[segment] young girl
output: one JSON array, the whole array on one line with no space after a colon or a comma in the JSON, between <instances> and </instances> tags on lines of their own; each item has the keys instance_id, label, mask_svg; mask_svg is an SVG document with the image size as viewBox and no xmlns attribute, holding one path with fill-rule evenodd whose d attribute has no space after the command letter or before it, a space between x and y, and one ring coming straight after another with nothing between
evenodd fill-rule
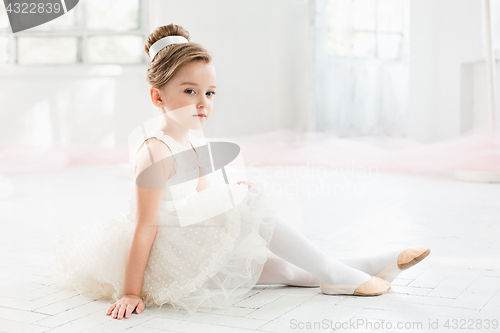
<instances>
[{"instance_id":1,"label":"young girl","mask_svg":"<svg viewBox=\"0 0 500 333\"><path fill-rule=\"evenodd\" d=\"M132 142L131 162L134 178L130 209L127 213L108 217L90 226L59 231L54 243L53 277L62 285L69 286L90 297L115 300L105 314L117 319L129 318L134 311L139 314L147 307L168 304L177 310L183 308L191 314L199 308L222 308L237 302L257 284L285 284L293 286L318 287L323 294L372 296L386 293L399 273L425 258L431 251L427 248L413 248L385 253L366 258L332 258L276 214L271 196L264 193L262 184L241 181L231 185L216 186L209 183L208 176L211 171L207 146L191 134L190 130L200 130L211 117L216 89L216 76L211 54L203 46L189 41L189 33L179 25L171 24L156 29L148 38L145 49L151 60L147 73L152 103L160 110L160 116L140 127L138 142ZM268 256L270 250L277 258Z\"/></svg>"}]
</instances>

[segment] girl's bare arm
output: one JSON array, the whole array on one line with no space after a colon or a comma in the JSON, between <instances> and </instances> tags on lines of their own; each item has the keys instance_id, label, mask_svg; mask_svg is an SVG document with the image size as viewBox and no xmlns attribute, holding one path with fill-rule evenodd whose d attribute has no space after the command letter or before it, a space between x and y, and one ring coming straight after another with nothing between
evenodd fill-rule
<instances>
[{"instance_id":1,"label":"girl's bare arm","mask_svg":"<svg viewBox=\"0 0 500 333\"><path fill-rule=\"evenodd\" d=\"M124 297L109 308L107 314L111 314L113 308L114 318L120 319L125 314L126 319L137 306L138 310L142 300L140 299L144 275L146 265L157 233L159 208L163 191L163 188L145 188L139 180L136 185L136 206L135 227L128 250L125 273L124 288L123 293ZM173 161L171 152L167 146L159 140L153 138L148 140L141 148L137 154L135 172L136 177L141 174L145 175L154 183L163 186L174 170ZM161 161L160 164L155 164L161 168L148 168L157 161Z\"/></svg>"}]
</instances>

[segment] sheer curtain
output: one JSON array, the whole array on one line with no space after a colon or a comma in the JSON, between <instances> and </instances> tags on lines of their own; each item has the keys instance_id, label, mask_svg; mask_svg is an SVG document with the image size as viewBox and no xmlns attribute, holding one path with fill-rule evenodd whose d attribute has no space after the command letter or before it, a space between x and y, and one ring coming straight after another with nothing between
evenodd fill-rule
<instances>
[{"instance_id":1,"label":"sheer curtain","mask_svg":"<svg viewBox=\"0 0 500 333\"><path fill-rule=\"evenodd\" d=\"M406 135L407 107L409 84L409 0L315 0L315 57L317 130L342 136L383 135L402 137Z\"/></svg>"}]
</instances>

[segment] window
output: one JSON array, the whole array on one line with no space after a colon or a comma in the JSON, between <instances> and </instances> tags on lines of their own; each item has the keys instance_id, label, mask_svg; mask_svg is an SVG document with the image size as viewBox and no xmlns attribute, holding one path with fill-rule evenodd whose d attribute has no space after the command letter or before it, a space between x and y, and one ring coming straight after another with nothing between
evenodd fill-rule
<instances>
[{"instance_id":1,"label":"window","mask_svg":"<svg viewBox=\"0 0 500 333\"><path fill-rule=\"evenodd\" d=\"M0 64L20 65L71 64L133 64L144 63L148 61L143 45L148 34L147 29L147 0L86 0L79 2L75 8L67 13L49 22L33 28L13 34L11 30L5 7L0 4Z\"/></svg>"},{"instance_id":2,"label":"window","mask_svg":"<svg viewBox=\"0 0 500 333\"><path fill-rule=\"evenodd\" d=\"M377 135L405 136L407 132L409 84L409 0L315 0L315 37L316 119L316 130L344 136Z\"/></svg>"},{"instance_id":3,"label":"window","mask_svg":"<svg viewBox=\"0 0 500 333\"><path fill-rule=\"evenodd\" d=\"M327 3L325 16L326 22L326 51L329 56L364 58L377 58L394 60L409 57L409 24L408 16L409 5L408 1L394 0L331 0Z\"/></svg>"}]
</instances>

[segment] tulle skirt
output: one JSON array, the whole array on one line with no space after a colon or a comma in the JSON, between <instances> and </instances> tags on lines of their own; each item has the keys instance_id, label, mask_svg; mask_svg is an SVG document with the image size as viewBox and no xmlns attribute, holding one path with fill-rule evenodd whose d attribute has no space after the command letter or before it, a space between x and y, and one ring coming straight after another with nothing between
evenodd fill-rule
<instances>
[{"instance_id":1,"label":"tulle skirt","mask_svg":"<svg viewBox=\"0 0 500 333\"><path fill-rule=\"evenodd\" d=\"M157 306L171 306L177 311L182 308L191 314L200 308L211 309L227 307L241 299L255 286L270 252L269 245L274 229L276 214L273 197L265 193L263 182L257 181L249 189L245 184L208 187L194 196L182 208L172 211L167 209L164 200L160 206L157 234L151 249L145 270L141 295L146 308ZM49 259L51 266L51 275L56 284L76 289L79 293L94 299L106 299L117 301L123 296L123 290L127 255L134 230L134 220L127 214L116 213L107 215L96 222L81 227L59 229L55 236L52 255ZM241 198L229 209L222 206L229 189L235 198ZM194 222L198 213L217 212L217 208L222 212L200 222Z\"/></svg>"}]
</instances>

